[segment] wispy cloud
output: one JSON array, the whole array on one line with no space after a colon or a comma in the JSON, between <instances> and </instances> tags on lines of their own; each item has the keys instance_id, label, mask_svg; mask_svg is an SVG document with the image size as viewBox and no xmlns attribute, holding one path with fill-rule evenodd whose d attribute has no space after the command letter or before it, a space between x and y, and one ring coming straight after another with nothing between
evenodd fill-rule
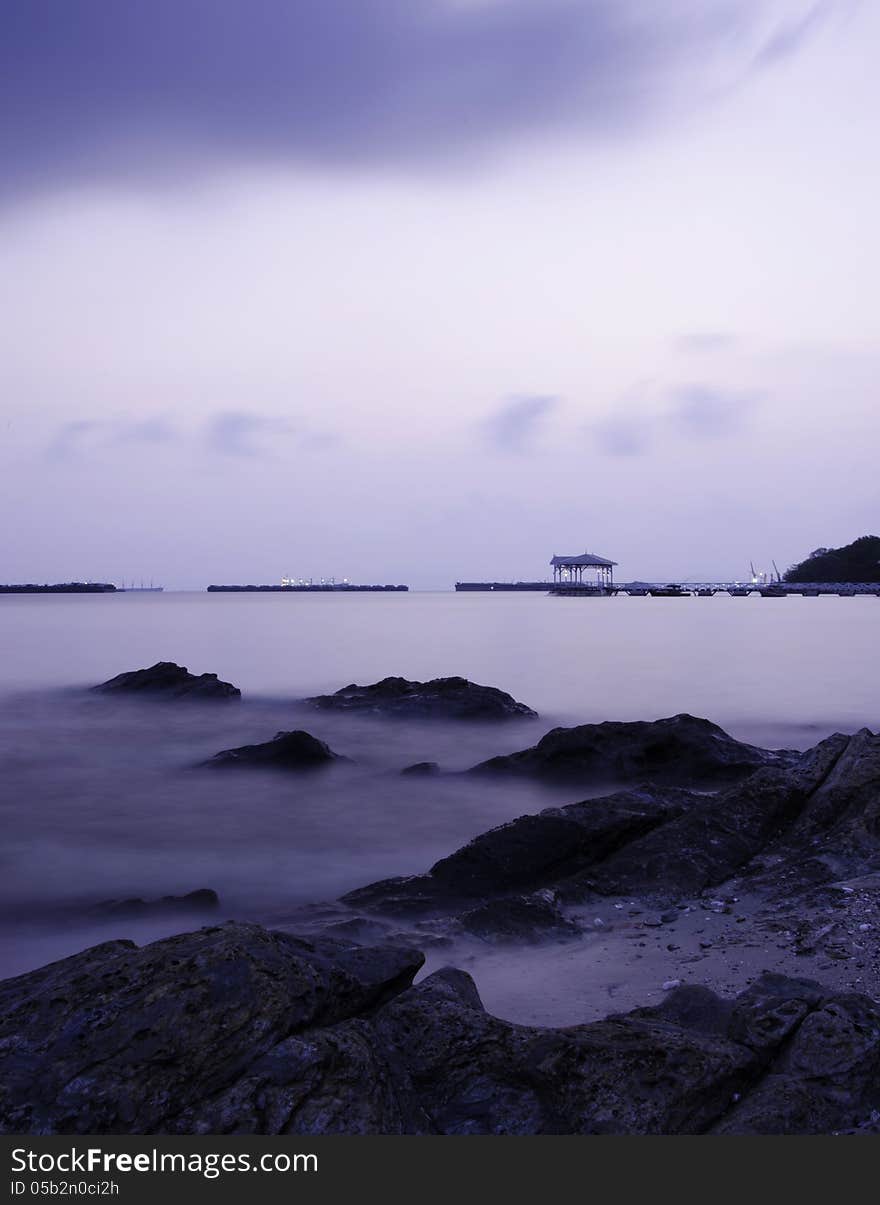
<instances>
[{"instance_id":1,"label":"wispy cloud","mask_svg":"<svg viewBox=\"0 0 880 1205\"><path fill-rule=\"evenodd\" d=\"M548 418L558 405L558 399L551 396L528 396L511 399L505 403L483 423L482 429L485 440L496 449L508 452L523 453L531 449L544 428Z\"/></svg>"},{"instance_id":2,"label":"wispy cloud","mask_svg":"<svg viewBox=\"0 0 880 1205\"><path fill-rule=\"evenodd\" d=\"M685 353L708 354L730 350L737 346L740 341L739 337L731 333L715 331L695 331L676 336L672 343L675 349Z\"/></svg>"},{"instance_id":3,"label":"wispy cloud","mask_svg":"<svg viewBox=\"0 0 880 1205\"><path fill-rule=\"evenodd\" d=\"M335 433L315 428L300 418L285 418L253 411L225 410L216 413L207 420L203 429L204 442L211 451L228 456L250 458L271 458L277 453L279 443L292 440L299 449L322 450L338 444L341 438Z\"/></svg>"},{"instance_id":4,"label":"wispy cloud","mask_svg":"<svg viewBox=\"0 0 880 1205\"><path fill-rule=\"evenodd\" d=\"M718 439L739 433L747 422L758 396L752 393L744 393L701 384L694 384L677 387L671 392L672 408L668 416L671 424L686 436L699 439Z\"/></svg>"},{"instance_id":5,"label":"wispy cloud","mask_svg":"<svg viewBox=\"0 0 880 1205\"><path fill-rule=\"evenodd\" d=\"M173 442L178 436L176 428L165 418L132 419L125 417L110 419L74 419L61 424L49 440L46 450L47 457L56 460L70 460L116 444L165 444Z\"/></svg>"},{"instance_id":6,"label":"wispy cloud","mask_svg":"<svg viewBox=\"0 0 880 1205\"><path fill-rule=\"evenodd\" d=\"M768 67L799 52L820 30L833 17L844 15L852 6L852 0L819 0L803 14L798 17L781 22L770 35L755 57L755 65L760 68Z\"/></svg>"},{"instance_id":7,"label":"wispy cloud","mask_svg":"<svg viewBox=\"0 0 880 1205\"><path fill-rule=\"evenodd\" d=\"M653 423L648 417L629 414L615 414L594 424L592 428L592 433L600 449L608 455L620 457L629 457L641 455L648 449L653 437Z\"/></svg>"},{"instance_id":8,"label":"wispy cloud","mask_svg":"<svg viewBox=\"0 0 880 1205\"><path fill-rule=\"evenodd\" d=\"M293 424L288 420L271 417L254 412L231 410L219 412L211 417L205 425L205 441L211 450L230 456L245 457L265 456L271 453L271 444L276 438L290 436L294 430Z\"/></svg>"},{"instance_id":9,"label":"wispy cloud","mask_svg":"<svg viewBox=\"0 0 880 1205\"><path fill-rule=\"evenodd\" d=\"M49 441L45 452L49 458L55 460L69 460L84 448L105 425L93 420L79 419L66 422L61 425Z\"/></svg>"},{"instance_id":10,"label":"wispy cloud","mask_svg":"<svg viewBox=\"0 0 880 1205\"><path fill-rule=\"evenodd\" d=\"M159 417L135 420L113 424L113 436L117 442L126 443L163 444L172 442L178 438L179 432L169 420Z\"/></svg>"},{"instance_id":11,"label":"wispy cloud","mask_svg":"<svg viewBox=\"0 0 880 1205\"><path fill-rule=\"evenodd\" d=\"M587 429L599 450L608 455L622 457L644 455L664 439L674 438L690 440L720 440L740 435L746 427L760 398L760 394L731 390L707 384L686 384L656 392L652 397L639 396L638 400L623 398L612 413L588 425Z\"/></svg>"}]
</instances>

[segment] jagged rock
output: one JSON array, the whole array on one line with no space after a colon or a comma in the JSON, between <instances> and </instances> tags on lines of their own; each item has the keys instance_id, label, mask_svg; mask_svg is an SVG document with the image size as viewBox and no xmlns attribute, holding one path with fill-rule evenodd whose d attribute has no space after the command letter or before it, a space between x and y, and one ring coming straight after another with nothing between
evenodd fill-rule
<instances>
[{"instance_id":1,"label":"jagged rock","mask_svg":"<svg viewBox=\"0 0 880 1205\"><path fill-rule=\"evenodd\" d=\"M866 730L852 737L836 734L801 756L790 766L758 769L742 782L717 795L674 788L645 787L522 817L486 832L436 864L425 874L386 880L348 893L341 902L358 908L401 915L448 915L469 909L474 899L485 900L552 887L564 902L579 902L593 895L643 897L660 903L698 894L739 874L767 890L789 893L808 884L880 869L880 739ZM720 900L718 911L728 911L728 905Z\"/></svg>"},{"instance_id":2,"label":"jagged rock","mask_svg":"<svg viewBox=\"0 0 880 1205\"><path fill-rule=\"evenodd\" d=\"M85 1133L155 1132L169 1128L176 1116L251 1073L255 1063L297 1032L334 1024L371 1009L409 984L423 961L420 952L380 947L367 951L328 941L308 941L247 924L229 924L163 940L140 949L125 941L110 942L0 985L0 1127L4 1132Z\"/></svg>"},{"instance_id":3,"label":"jagged rock","mask_svg":"<svg viewBox=\"0 0 880 1205\"><path fill-rule=\"evenodd\" d=\"M287 770L307 770L319 768L336 762L349 760L333 752L326 743L301 730L280 732L270 741L221 751L203 764L207 766L220 768L257 766Z\"/></svg>"},{"instance_id":4,"label":"jagged rock","mask_svg":"<svg viewBox=\"0 0 880 1205\"><path fill-rule=\"evenodd\" d=\"M515 753L496 757L474 766L468 773L522 776L581 785L608 782L627 784L648 781L654 784L706 788L715 788L741 780L763 766L785 767L796 764L799 754L789 751L766 751L735 740L709 720L682 714L650 722L607 722L551 730L535 746Z\"/></svg>"},{"instance_id":5,"label":"jagged rock","mask_svg":"<svg viewBox=\"0 0 880 1205\"><path fill-rule=\"evenodd\" d=\"M102 901L92 911L111 917L135 917L178 912L186 913L216 910L219 906L219 897L213 889L202 888L180 896L164 896L159 899L148 901L141 898L131 898Z\"/></svg>"},{"instance_id":6,"label":"jagged rock","mask_svg":"<svg viewBox=\"0 0 880 1205\"><path fill-rule=\"evenodd\" d=\"M229 683L219 680L216 674L206 673L197 676L190 673L187 669L172 662L159 662L149 668L122 673L104 683L92 688L95 692L135 694L165 699L222 700L241 699L241 690Z\"/></svg>"},{"instance_id":7,"label":"jagged rock","mask_svg":"<svg viewBox=\"0 0 880 1205\"><path fill-rule=\"evenodd\" d=\"M437 862L427 874L386 880L348 893L341 901L353 907L362 907L396 914L456 911L475 899L531 890L569 879L635 838L702 802L703 796L670 787L662 791L646 788L561 807L549 808L536 815L523 816L480 835L459 850Z\"/></svg>"},{"instance_id":8,"label":"jagged rock","mask_svg":"<svg viewBox=\"0 0 880 1205\"><path fill-rule=\"evenodd\" d=\"M458 925L465 933L496 942L514 941L518 942L541 941L551 938L571 939L580 935L581 927L565 917L551 893L538 892L532 895L521 895L491 900L466 911L458 917Z\"/></svg>"},{"instance_id":9,"label":"jagged rock","mask_svg":"<svg viewBox=\"0 0 880 1205\"><path fill-rule=\"evenodd\" d=\"M817 1133L856 1130L867 1123L880 1102L880 1010L864 996L829 993L816 984L767 975L732 1002L686 985L672 990L660 1006L557 1030L511 1024L486 1014L470 976L450 967L411 987L422 955L389 947L353 948L327 940L308 941L251 925L229 924L135 948L131 942L111 942L0 985L0 1130L7 1133L255 1133L572 1134Z\"/></svg>"},{"instance_id":10,"label":"jagged rock","mask_svg":"<svg viewBox=\"0 0 880 1205\"><path fill-rule=\"evenodd\" d=\"M502 690L474 683L460 677L439 678L426 682L410 681L401 677L389 677L369 686L349 685L330 695L317 696L303 700L306 704L323 710L355 711L399 718L428 719L498 720L536 717L537 713Z\"/></svg>"}]
</instances>

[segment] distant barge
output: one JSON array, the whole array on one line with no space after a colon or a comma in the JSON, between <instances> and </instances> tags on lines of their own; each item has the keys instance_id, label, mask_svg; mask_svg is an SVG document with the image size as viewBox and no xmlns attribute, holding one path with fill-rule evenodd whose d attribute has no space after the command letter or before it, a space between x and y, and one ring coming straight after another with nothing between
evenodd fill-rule
<instances>
[{"instance_id":1,"label":"distant barge","mask_svg":"<svg viewBox=\"0 0 880 1205\"><path fill-rule=\"evenodd\" d=\"M347 583L308 583L289 585L208 585L207 592L238 592L321 593L376 592L407 592L410 588L406 585L384 584L362 585Z\"/></svg>"},{"instance_id":2,"label":"distant barge","mask_svg":"<svg viewBox=\"0 0 880 1205\"><path fill-rule=\"evenodd\" d=\"M45 584L16 584L0 585L0 593L19 594L79 594L114 593L117 589L115 585L107 583L92 583L73 582L69 583Z\"/></svg>"},{"instance_id":3,"label":"distant barge","mask_svg":"<svg viewBox=\"0 0 880 1205\"><path fill-rule=\"evenodd\" d=\"M516 582L455 582L455 590L459 592L490 591L518 591L549 592L553 584L548 581L518 581Z\"/></svg>"}]
</instances>

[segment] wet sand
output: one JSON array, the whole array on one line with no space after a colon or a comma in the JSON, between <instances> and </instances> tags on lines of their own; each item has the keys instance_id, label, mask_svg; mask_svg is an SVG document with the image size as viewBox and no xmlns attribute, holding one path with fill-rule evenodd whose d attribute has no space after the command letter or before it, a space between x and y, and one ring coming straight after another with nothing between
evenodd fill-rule
<instances>
[{"instance_id":1,"label":"wet sand","mask_svg":"<svg viewBox=\"0 0 880 1205\"><path fill-rule=\"evenodd\" d=\"M429 951L425 974L452 963L473 975L488 1012L518 1023L551 1026L573 1025L660 1002L667 990L678 984L700 984L728 997L742 990L765 970L820 981L827 987L862 992L880 1001L880 875L820 889L795 906L753 895L738 895L735 882L705 898L680 901L677 907L653 910L639 901L606 899L570 912L589 931L582 939L538 945L500 946L473 943Z\"/></svg>"}]
</instances>

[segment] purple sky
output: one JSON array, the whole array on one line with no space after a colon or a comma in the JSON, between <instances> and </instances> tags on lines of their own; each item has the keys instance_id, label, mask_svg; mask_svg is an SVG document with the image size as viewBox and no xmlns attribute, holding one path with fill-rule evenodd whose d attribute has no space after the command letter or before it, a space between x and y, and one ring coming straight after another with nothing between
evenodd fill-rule
<instances>
[{"instance_id":1,"label":"purple sky","mask_svg":"<svg viewBox=\"0 0 880 1205\"><path fill-rule=\"evenodd\" d=\"M0 581L152 577L170 587L328 575L444 588L460 577L544 577L551 553L591 550L616 559L624 578L734 577L878 530L880 191L876 129L880 6L854 0L94 0L5 0L0 41L0 269L3 273Z\"/></svg>"}]
</instances>

